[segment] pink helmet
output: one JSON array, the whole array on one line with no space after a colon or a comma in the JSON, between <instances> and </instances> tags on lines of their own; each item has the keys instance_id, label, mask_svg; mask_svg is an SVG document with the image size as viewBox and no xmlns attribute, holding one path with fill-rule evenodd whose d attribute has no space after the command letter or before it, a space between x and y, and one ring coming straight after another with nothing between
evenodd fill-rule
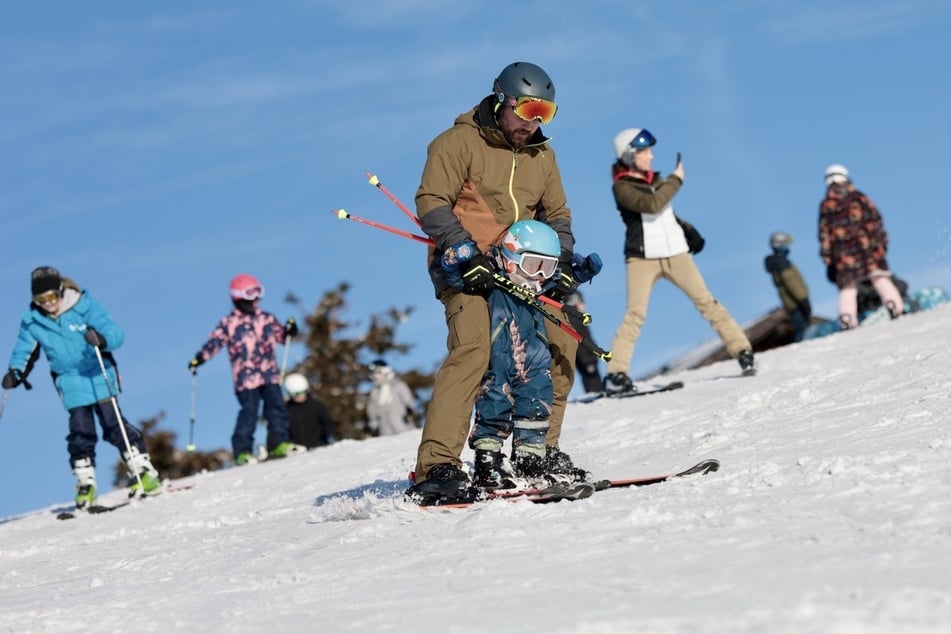
<instances>
[{"instance_id":1,"label":"pink helmet","mask_svg":"<svg viewBox=\"0 0 951 634\"><path fill-rule=\"evenodd\" d=\"M231 298L235 300L255 300L264 297L264 288L256 277L248 274L239 274L232 279L229 286Z\"/></svg>"}]
</instances>

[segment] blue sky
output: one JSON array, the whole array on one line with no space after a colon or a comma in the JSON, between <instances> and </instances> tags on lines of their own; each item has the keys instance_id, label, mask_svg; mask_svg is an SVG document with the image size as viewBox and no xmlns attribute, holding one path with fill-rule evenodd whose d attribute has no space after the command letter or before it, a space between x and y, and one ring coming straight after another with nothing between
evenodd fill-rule
<instances>
[{"instance_id":1,"label":"blue sky","mask_svg":"<svg viewBox=\"0 0 951 634\"><path fill-rule=\"evenodd\" d=\"M0 9L0 218L0 286L5 290L0 322L8 356L29 297L28 274L36 265L55 265L101 301L127 333L126 343L117 353L125 389L119 403L133 422L166 411L165 426L187 442L191 388L186 364L228 307L227 283L239 271L258 275L268 291L262 306L284 319L297 313L281 299L291 290L310 306L342 280L351 283L349 319L359 322L392 306L417 308L398 336L416 348L393 366L435 368L443 356L445 332L440 304L433 298L420 245L330 215L336 208L411 230L411 222L364 179L369 171L411 206L429 141L488 93L495 75L511 61L530 61L545 67L555 82L560 113L545 130L558 154L580 252L599 252L606 269L585 291L596 340L608 348L624 308L623 229L609 190L613 135L625 127L648 127L657 137L655 168L667 173L682 151L687 175L674 209L703 233L708 246L696 259L712 291L740 323L754 319L776 306L778 298L762 265L770 232L783 229L795 237L792 254L810 286L816 313L834 316L836 291L825 279L815 236L824 167L835 161L849 166L856 184L880 206L890 235L889 263L912 287L951 286L951 223L945 218L949 91L945 80L951 6L938 0L829 2L807 1L517 3L365 2L66 3L52 10L38 3L5 3ZM44 359L33 374L34 391L12 390L0 423L0 517L71 498L73 484L64 443L67 417L51 388ZM715 336L680 291L663 282L656 287L631 369L635 377ZM196 442L201 450L228 446L237 407L223 355L200 369L197 393ZM102 441L98 447L100 484L108 483L117 452ZM292 346L291 362L304 352Z\"/></svg>"}]
</instances>

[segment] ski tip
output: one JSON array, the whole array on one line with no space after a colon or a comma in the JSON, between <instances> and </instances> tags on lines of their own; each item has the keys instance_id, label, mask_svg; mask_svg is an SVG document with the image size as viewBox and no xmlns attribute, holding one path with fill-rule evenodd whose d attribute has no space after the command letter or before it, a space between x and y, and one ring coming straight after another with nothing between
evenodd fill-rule
<instances>
[{"instance_id":1,"label":"ski tip","mask_svg":"<svg viewBox=\"0 0 951 634\"><path fill-rule=\"evenodd\" d=\"M676 474L677 477L692 475L701 475L718 471L721 466L719 460L710 458L712 459L706 459L687 469Z\"/></svg>"}]
</instances>

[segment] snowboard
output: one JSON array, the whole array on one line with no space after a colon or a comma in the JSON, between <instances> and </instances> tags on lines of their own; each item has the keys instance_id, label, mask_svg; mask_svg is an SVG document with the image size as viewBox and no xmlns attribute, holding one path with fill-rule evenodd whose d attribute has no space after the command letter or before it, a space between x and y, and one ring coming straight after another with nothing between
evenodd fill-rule
<instances>
[{"instance_id":1,"label":"snowboard","mask_svg":"<svg viewBox=\"0 0 951 634\"><path fill-rule=\"evenodd\" d=\"M586 394L570 401L574 403L590 403L604 398L615 399L628 398L648 395L680 389L684 387L684 383L680 381L674 381L669 383L641 390L640 389L621 392L613 392L605 391Z\"/></svg>"}]
</instances>

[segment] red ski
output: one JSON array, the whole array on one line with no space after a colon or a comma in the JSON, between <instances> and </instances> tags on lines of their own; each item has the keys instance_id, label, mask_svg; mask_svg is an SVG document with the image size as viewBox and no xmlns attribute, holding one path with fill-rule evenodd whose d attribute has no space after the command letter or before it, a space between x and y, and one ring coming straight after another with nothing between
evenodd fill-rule
<instances>
[{"instance_id":1,"label":"red ski","mask_svg":"<svg viewBox=\"0 0 951 634\"><path fill-rule=\"evenodd\" d=\"M644 486L651 485L667 481L676 478L694 475L701 475L717 471L720 467L720 462L715 459L706 459L687 469L676 473L667 474L649 477L642 477L629 479L603 480L595 483L595 486L598 491L610 488L618 488L634 486Z\"/></svg>"}]
</instances>

